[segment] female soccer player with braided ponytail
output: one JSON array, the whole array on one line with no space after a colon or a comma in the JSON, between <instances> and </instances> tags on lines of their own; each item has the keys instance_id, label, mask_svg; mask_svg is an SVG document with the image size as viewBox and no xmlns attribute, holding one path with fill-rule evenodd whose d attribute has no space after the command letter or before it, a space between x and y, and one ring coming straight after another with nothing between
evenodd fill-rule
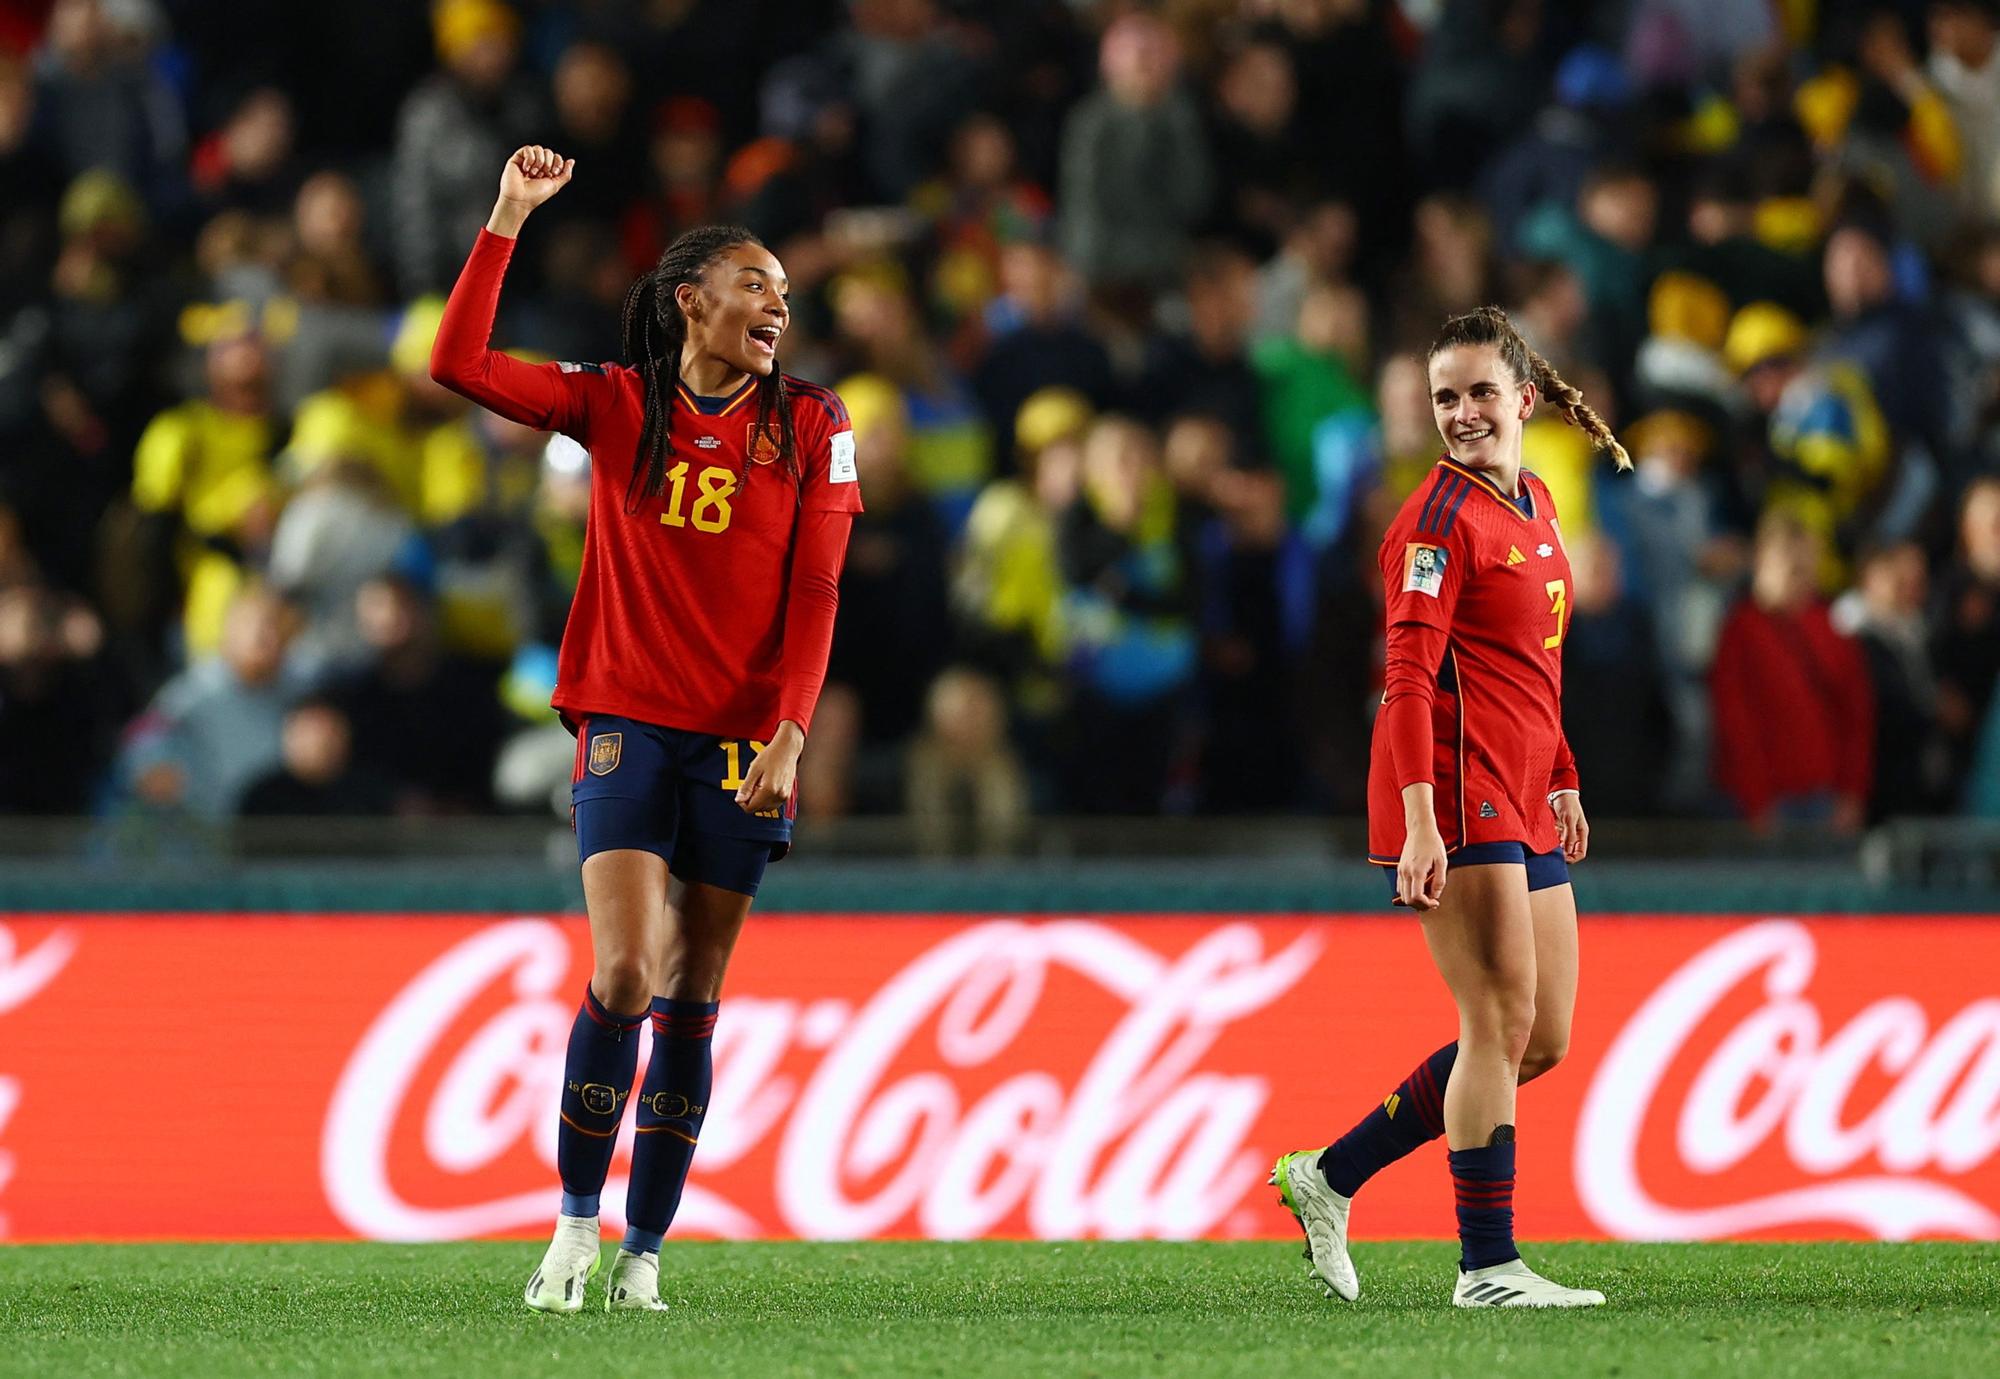
<instances>
[{"instance_id":1,"label":"female soccer player with braided ponytail","mask_svg":"<svg viewBox=\"0 0 2000 1379\"><path fill-rule=\"evenodd\" d=\"M1567 865L1584 859L1589 835L1560 713L1561 649L1571 613L1571 574L1548 489L1521 465L1522 427L1543 397L1626 469L1630 458L1579 393L1529 348L1501 310L1489 307L1448 320L1428 353L1433 412L1447 452L1390 526L1378 557L1387 588L1387 685L1374 733L1370 780L1370 856L1388 871L1394 901L1422 914L1426 943L1459 1008L1459 1038L1430 1056L1376 1109L1327 1149L1284 1155L1271 1176L1307 1236L1310 1267L1331 1293L1352 1300L1360 1288L1346 1245L1350 1200L1370 1175L1441 1134L1447 1139L1462 1250L1455 1306L1599 1306L1603 1294L1546 1281L1521 1260L1513 1238L1516 1087L1554 1067L1566 1050L1577 985L1577 924Z\"/></svg>"},{"instance_id":2,"label":"female soccer player with braided ponytail","mask_svg":"<svg viewBox=\"0 0 2000 1379\"><path fill-rule=\"evenodd\" d=\"M554 1238L526 1290L526 1303L543 1311L576 1312L600 1260L598 1203L628 1098L638 1104L625 1237L608 1278L607 1309L658 1309L658 1251L679 1200L706 1111L711 1079L710 1043L724 971L767 864L790 848L795 770L824 677L848 532L860 505L850 421L833 391L782 374L776 350L790 319L783 266L749 231L712 226L683 234L626 297L623 363L526 365L488 348L504 271L527 216L571 180L575 164L542 147L522 147L506 163L497 203L451 295L431 360L436 380L511 420L569 435L592 452L592 487L586 552L560 652L554 705L578 736L573 808L595 964L569 1039L557 1140L563 1202ZM639 1031L651 1021L651 1060L635 1095Z\"/></svg>"}]
</instances>

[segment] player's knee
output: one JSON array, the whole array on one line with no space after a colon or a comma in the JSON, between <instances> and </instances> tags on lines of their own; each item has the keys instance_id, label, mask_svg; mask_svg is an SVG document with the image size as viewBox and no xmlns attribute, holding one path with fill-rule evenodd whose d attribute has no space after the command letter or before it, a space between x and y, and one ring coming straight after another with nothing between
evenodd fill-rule
<instances>
[{"instance_id":1,"label":"player's knee","mask_svg":"<svg viewBox=\"0 0 2000 1379\"><path fill-rule=\"evenodd\" d=\"M601 1001L611 1011L623 1013L647 1010L653 994L653 975L650 964L637 952L606 954L597 961L591 985Z\"/></svg>"},{"instance_id":2,"label":"player's knee","mask_svg":"<svg viewBox=\"0 0 2000 1379\"><path fill-rule=\"evenodd\" d=\"M1510 984L1502 984L1486 994L1485 998L1464 1013L1465 1037L1499 1050L1509 1063L1519 1065L1524 1061L1532 1039L1536 1010L1533 986L1516 987Z\"/></svg>"},{"instance_id":3,"label":"player's knee","mask_svg":"<svg viewBox=\"0 0 2000 1379\"><path fill-rule=\"evenodd\" d=\"M1530 1040L1519 1064L1519 1080L1524 1083L1550 1071L1562 1061L1568 1050L1568 1032L1553 1034L1537 1031Z\"/></svg>"},{"instance_id":4,"label":"player's knee","mask_svg":"<svg viewBox=\"0 0 2000 1379\"><path fill-rule=\"evenodd\" d=\"M722 972L730 960L728 949L709 943L685 943L668 956L665 973L660 973L660 991L675 1001L717 1001L722 998Z\"/></svg>"}]
</instances>

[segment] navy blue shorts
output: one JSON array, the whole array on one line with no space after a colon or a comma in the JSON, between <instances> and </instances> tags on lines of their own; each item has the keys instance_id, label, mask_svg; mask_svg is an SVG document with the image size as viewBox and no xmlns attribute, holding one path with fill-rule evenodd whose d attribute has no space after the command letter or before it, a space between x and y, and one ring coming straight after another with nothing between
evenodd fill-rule
<instances>
[{"instance_id":1,"label":"navy blue shorts","mask_svg":"<svg viewBox=\"0 0 2000 1379\"><path fill-rule=\"evenodd\" d=\"M1448 858L1449 868L1502 863L1524 864L1527 871L1527 889L1532 892L1567 884L1571 880L1561 846L1543 854L1530 853L1525 844L1517 841L1503 841L1478 844L1460 848ZM1385 865L1384 870L1392 898L1396 892L1396 867Z\"/></svg>"},{"instance_id":2,"label":"navy blue shorts","mask_svg":"<svg viewBox=\"0 0 2000 1379\"><path fill-rule=\"evenodd\" d=\"M767 864L785 857L791 846L795 800L757 817L742 812L734 797L762 744L661 727L627 718L592 714L579 720L577 757L572 789L572 819L581 861L608 849L638 849L661 855L676 878L755 896Z\"/></svg>"}]
</instances>

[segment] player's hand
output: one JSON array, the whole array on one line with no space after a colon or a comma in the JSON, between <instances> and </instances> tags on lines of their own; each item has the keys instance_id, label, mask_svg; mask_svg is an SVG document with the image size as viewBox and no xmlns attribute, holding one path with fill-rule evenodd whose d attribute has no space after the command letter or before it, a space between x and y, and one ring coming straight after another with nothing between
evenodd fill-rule
<instances>
[{"instance_id":1,"label":"player's hand","mask_svg":"<svg viewBox=\"0 0 2000 1379\"><path fill-rule=\"evenodd\" d=\"M1434 823L1426 827L1421 825L1408 831L1397 869L1395 903L1423 912L1438 909L1446 881L1448 861L1442 838Z\"/></svg>"},{"instance_id":2,"label":"player's hand","mask_svg":"<svg viewBox=\"0 0 2000 1379\"><path fill-rule=\"evenodd\" d=\"M574 159L567 159L543 146L523 146L510 157L503 169L497 214L504 209L523 217L544 203L567 185L574 173Z\"/></svg>"},{"instance_id":3,"label":"player's hand","mask_svg":"<svg viewBox=\"0 0 2000 1379\"><path fill-rule=\"evenodd\" d=\"M1565 861L1570 864L1580 863L1587 856L1589 828L1578 794L1572 791L1564 791L1555 795L1549 802Z\"/></svg>"},{"instance_id":4,"label":"player's hand","mask_svg":"<svg viewBox=\"0 0 2000 1379\"><path fill-rule=\"evenodd\" d=\"M735 796L736 803L747 814L756 815L778 808L790 799L796 784L797 763L804 744L804 734L795 722L787 720L780 724L772 740L755 758Z\"/></svg>"}]
</instances>

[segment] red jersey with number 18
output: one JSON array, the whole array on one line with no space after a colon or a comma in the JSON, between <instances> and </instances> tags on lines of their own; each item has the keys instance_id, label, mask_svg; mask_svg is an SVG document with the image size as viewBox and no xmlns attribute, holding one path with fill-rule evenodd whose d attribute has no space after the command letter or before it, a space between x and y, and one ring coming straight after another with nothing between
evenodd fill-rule
<instances>
[{"instance_id":1,"label":"red jersey with number 18","mask_svg":"<svg viewBox=\"0 0 2000 1379\"><path fill-rule=\"evenodd\" d=\"M786 376L801 483L785 471L775 433L756 433L760 379L750 377L730 398L698 399L677 382L670 400L672 448L663 496L628 496L638 458L646 392L641 374L620 364L526 364L485 348L513 240L482 231L448 304L433 356L433 371L451 386L512 420L568 435L591 451L591 496L584 556L559 655L554 706L573 719L586 714L618 715L685 731L768 741L781 718L807 727L823 674L847 524L861 507L851 422L833 390Z\"/></svg>"},{"instance_id":2,"label":"red jersey with number 18","mask_svg":"<svg viewBox=\"0 0 2000 1379\"><path fill-rule=\"evenodd\" d=\"M1396 864L1405 840L1402 788L1417 782L1432 782L1438 826L1448 851L1479 843L1520 841L1539 854L1559 845L1547 796L1554 790L1577 788L1575 770L1561 726L1561 649L1570 618L1571 572L1547 487L1533 473L1521 472L1518 499L1446 456L1406 502L1385 535L1379 558L1386 589L1387 660L1383 706L1375 724L1369 782L1370 860ZM1418 744L1426 719L1430 727L1428 756Z\"/></svg>"}]
</instances>

